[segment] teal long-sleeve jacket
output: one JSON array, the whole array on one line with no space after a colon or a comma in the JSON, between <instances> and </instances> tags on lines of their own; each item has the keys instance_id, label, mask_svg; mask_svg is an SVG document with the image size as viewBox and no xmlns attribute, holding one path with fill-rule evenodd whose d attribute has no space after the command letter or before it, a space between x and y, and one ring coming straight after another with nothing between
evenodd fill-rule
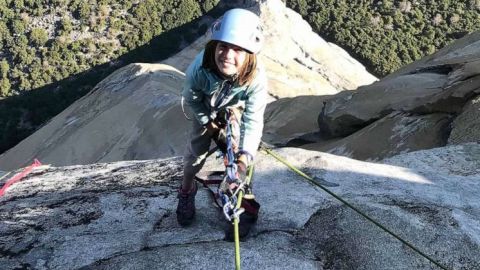
<instances>
[{"instance_id":1,"label":"teal long-sleeve jacket","mask_svg":"<svg viewBox=\"0 0 480 270\"><path fill-rule=\"evenodd\" d=\"M240 86L234 83L230 91L229 95L225 97L224 101L217 111L223 108L241 108L244 110L240 124L240 141L239 146L240 150L248 153L253 157L255 156L262 136L264 113L266 105L267 91L267 80L264 68L258 64L256 76L252 82L248 85ZM221 91L227 81L214 73L202 67L203 55L204 51L201 51L187 69L185 82L183 88L182 95L187 105L191 107L196 119L201 125L205 125L215 117L215 112L212 98Z\"/></svg>"}]
</instances>

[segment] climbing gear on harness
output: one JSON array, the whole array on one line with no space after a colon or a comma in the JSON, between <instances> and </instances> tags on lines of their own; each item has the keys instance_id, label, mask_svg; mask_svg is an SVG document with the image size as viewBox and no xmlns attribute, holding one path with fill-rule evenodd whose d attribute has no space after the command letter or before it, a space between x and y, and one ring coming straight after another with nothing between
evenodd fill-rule
<instances>
[{"instance_id":1,"label":"climbing gear on harness","mask_svg":"<svg viewBox=\"0 0 480 270\"><path fill-rule=\"evenodd\" d=\"M447 270L447 268L421 251L417 248L378 222L367 215L357 208L346 201L336 194L317 182L311 177L307 175L295 167L287 161L272 151L269 146L262 142L260 144L260 149L264 151L282 163L312 184L320 188L341 202L348 207L356 212L369 221L407 246L432 263L438 267L442 269Z\"/></svg>"},{"instance_id":2,"label":"climbing gear on harness","mask_svg":"<svg viewBox=\"0 0 480 270\"><path fill-rule=\"evenodd\" d=\"M238 218L243 211L243 208L237 206L237 199L240 191L245 192L249 187L245 180L245 176L242 180L242 173L239 173L238 165L236 162L236 154L233 147L232 123L231 114L228 110L226 114L227 123L225 127L226 131L226 150L224 153L225 177L218 189L218 194L221 200L222 204L223 213L227 220L231 222L234 218Z\"/></svg>"},{"instance_id":3,"label":"climbing gear on harness","mask_svg":"<svg viewBox=\"0 0 480 270\"><path fill-rule=\"evenodd\" d=\"M226 42L240 47L254 54L259 52L263 43L263 38L260 19L255 13L244 9L235 8L228 11L224 14L222 18L214 22L211 28L212 34L211 40L216 40Z\"/></svg>"},{"instance_id":4,"label":"climbing gear on harness","mask_svg":"<svg viewBox=\"0 0 480 270\"><path fill-rule=\"evenodd\" d=\"M221 203L219 200L218 192L213 190L213 189L209 186L214 185L218 187L222 182L224 177L225 171L207 171L203 172L200 172L194 177L196 181L200 182L209 192L210 193L213 200L217 207L220 209L222 208Z\"/></svg>"},{"instance_id":5,"label":"climbing gear on harness","mask_svg":"<svg viewBox=\"0 0 480 270\"><path fill-rule=\"evenodd\" d=\"M240 269L240 251L239 240L247 235L257 218L260 206L254 199L251 189L251 181L253 173L253 165L246 168L241 163L239 171L237 148L233 138L232 129L236 119L234 114L228 108L223 115L219 114L219 124L225 131L225 141L223 145L214 140L222 153L226 170L220 173L216 172L212 172L202 175L196 175L195 179L207 187L214 198L215 203L220 207L227 221L234 225L226 228L225 240L235 240L235 255L236 269ZM218 188L216 192L209 188L207 184L217 184ZM214 151L210 150L207 154L208 158ZM243 200L244 196L247 199Z\"/></svg>"},{"instance_id":6,"label":"climbing gear on harness","mask_svg":"<svg viewBox=\"0 0 480 270\"><path fill-rule=\"evenodd\" d=\"M233 88L233 81L226 80L222 82L222 85L219 91L215 92L211 98L210 103L212 110L213 115L209 116L213 119L216 119L217 117L216 113L220 110L218 109L223 107L228 103L229 99L226 98L230 95L230 94ZM220 119L223 120L225 119Z\"/></svg>"},{"instance_id":7,"label":"climbing gear on harness","mask_svg":"<svg viewBox=\"0 0 480 270\"><path fill-rule=\"evenodd\" d=\"M178 203L176 212L177 218L178 223L182 226L186 226L190 225L193 221L195 216L195 198L197 191L197 185L194 181L194 185L193 189L185 193L180 186L178 193Z\"/></svg>"},{"instance_id":8,"label":"climbing gear on harness","mask_svg":"<svg viewBox=\"0 0 480 270\"><path fill-rule=\"evenodd\" d=\"M239 109L235 108L225 108L211 114L216 117L211 121L218 129L214 134L210 134L212 139L221 151L223 156L227 151L227 146L230 142L234 153L238 151L238 143L232 138L237 137L240 133L240 127L238 122L239 116ZM230 136L230 140L231 141L227 142L227 137Z\"/></svg>"}]
</instances>

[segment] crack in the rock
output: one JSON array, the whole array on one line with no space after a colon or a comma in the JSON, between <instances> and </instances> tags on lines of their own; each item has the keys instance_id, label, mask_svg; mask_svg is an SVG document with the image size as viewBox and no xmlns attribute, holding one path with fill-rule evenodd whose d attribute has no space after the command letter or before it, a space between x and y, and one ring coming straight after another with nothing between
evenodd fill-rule
<instances>
[{"instance_id":1,"label":"crack in the rock","mask_svg":"<svg viewBox=\"0 0 480 270\"><path fill-rule=\"evenodd\" d=\"M17 251L11 251L11 249L6 249L2 247L0 247L0 253L1 257L12 259L25 254L32 250L38 242L39 241L35 240L33 241L21 249Z\"/></svg>"},{"instance_id":2,"label":"crack in the rock","mask_svg":"<svg viewBox=\"0 0 480 270\"><path fill-rule=\"evenodd\" d=\"M165 212L154 225L153 228L153 230L156 230L161 228L162 223L164 220L172 215L172 210L164 208L159 208L160 210L164 210Z\"/></svg>"},{"instance_id":3,"label":"crack in the rock","mask_svg":"<svg viewBox=\"0 0 480 270\"><path fill-rule=\"evenodd\" d=\"M418 68L408 73L409 74L429 73L431 73L443 75L447 75L452 71L454 70L454 66L450 64L442 64L444 65L440 65L423 67Z\"/></svg>"},{"instance_id":4,"label":"crack in the rock","mask_svg":"<svg viewBox=\"0 0 480 270\"><path fill-rule=\"evenodd\" d=\"M160 249L172 247L179 247L198 244L215 243L215 242L226 241L222 239L218 239L216 240L208 240L192 242L184 243L167 244L156 246L145 246L137 250L129 252L121 253L117 253L113 256L99 260L91 264L80 267L78 270L88 270L93 268L91 267L98 267L107 262L116 258L117 258L140 252L144 252L151 251L158 249Z\"/></svg>"},{"instance_id":5,"label":"crack in the rock","mask_svg":"<svg viewBox=\"0 0 480 270\"><path fill-rule=\"evenodd\" d=\"M256 238L262 235L272 233L278 232L282 232L288 234L292 236L295 236L298 231L300 230L296 229L266 229L259 231L254 235L249 236L252 238Z\"/></svg>"}]
</instances>

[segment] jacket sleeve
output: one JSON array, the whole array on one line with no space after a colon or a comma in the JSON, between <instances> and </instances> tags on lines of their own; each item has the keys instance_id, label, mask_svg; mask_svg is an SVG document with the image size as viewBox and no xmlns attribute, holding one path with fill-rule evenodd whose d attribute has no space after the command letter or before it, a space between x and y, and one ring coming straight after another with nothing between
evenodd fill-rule
<instances>
[{"instance_id":1,"label":"jacket sleeve","mask_svg":"<svg viewBox=\"0 0 480 270\"><path fill-rule=\"evenodd\" d=\"M196 56L195 60L191 63L186 72L186 76L185 81L183 86L182 95L187 105L190 106L197 120L201 125L206 125L209 121L209 111L205 105L204 101L205 95L203 90L206 86L206 79L202 76L201 71L201 67L203 56L203 52Z\"/></svg>"},{"instance_id":2,"label":"jacket sleeve","mask_svg":"<svg viewBox=\"0 0 480 270\"><path fill-rule=\"evenodd\" d=\"M245 110L242 117L240 145L240 150L246 152L251 155L252 158L255 157L262 136L264 123L264 113L266 105L267 93L267 79L264 70L260 69L256 79L254 81L249 87L247 99L245 105Z\"/></svg>"}]
</instances>

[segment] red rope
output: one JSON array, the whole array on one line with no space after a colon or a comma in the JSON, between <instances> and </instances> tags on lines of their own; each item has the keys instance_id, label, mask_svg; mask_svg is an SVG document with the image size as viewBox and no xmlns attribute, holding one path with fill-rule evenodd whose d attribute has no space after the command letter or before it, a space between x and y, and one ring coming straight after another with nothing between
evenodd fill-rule
<instances>
[{"instance_id":1,"label":"red rope","mask_svg":"<svg viewBox=\"0 0 480 270\"><path fill-rule=\"evenodd\" d=\"M36 159L34 159L34 162L29 166L25 168L22 172L18 173L8 180L5 184L0 191L0 196L3 196L7 188L13 184L19 181L27 175L32 171L34 167L39 167L37 166L43 165Z\"/></svg>"}]
</instances>

